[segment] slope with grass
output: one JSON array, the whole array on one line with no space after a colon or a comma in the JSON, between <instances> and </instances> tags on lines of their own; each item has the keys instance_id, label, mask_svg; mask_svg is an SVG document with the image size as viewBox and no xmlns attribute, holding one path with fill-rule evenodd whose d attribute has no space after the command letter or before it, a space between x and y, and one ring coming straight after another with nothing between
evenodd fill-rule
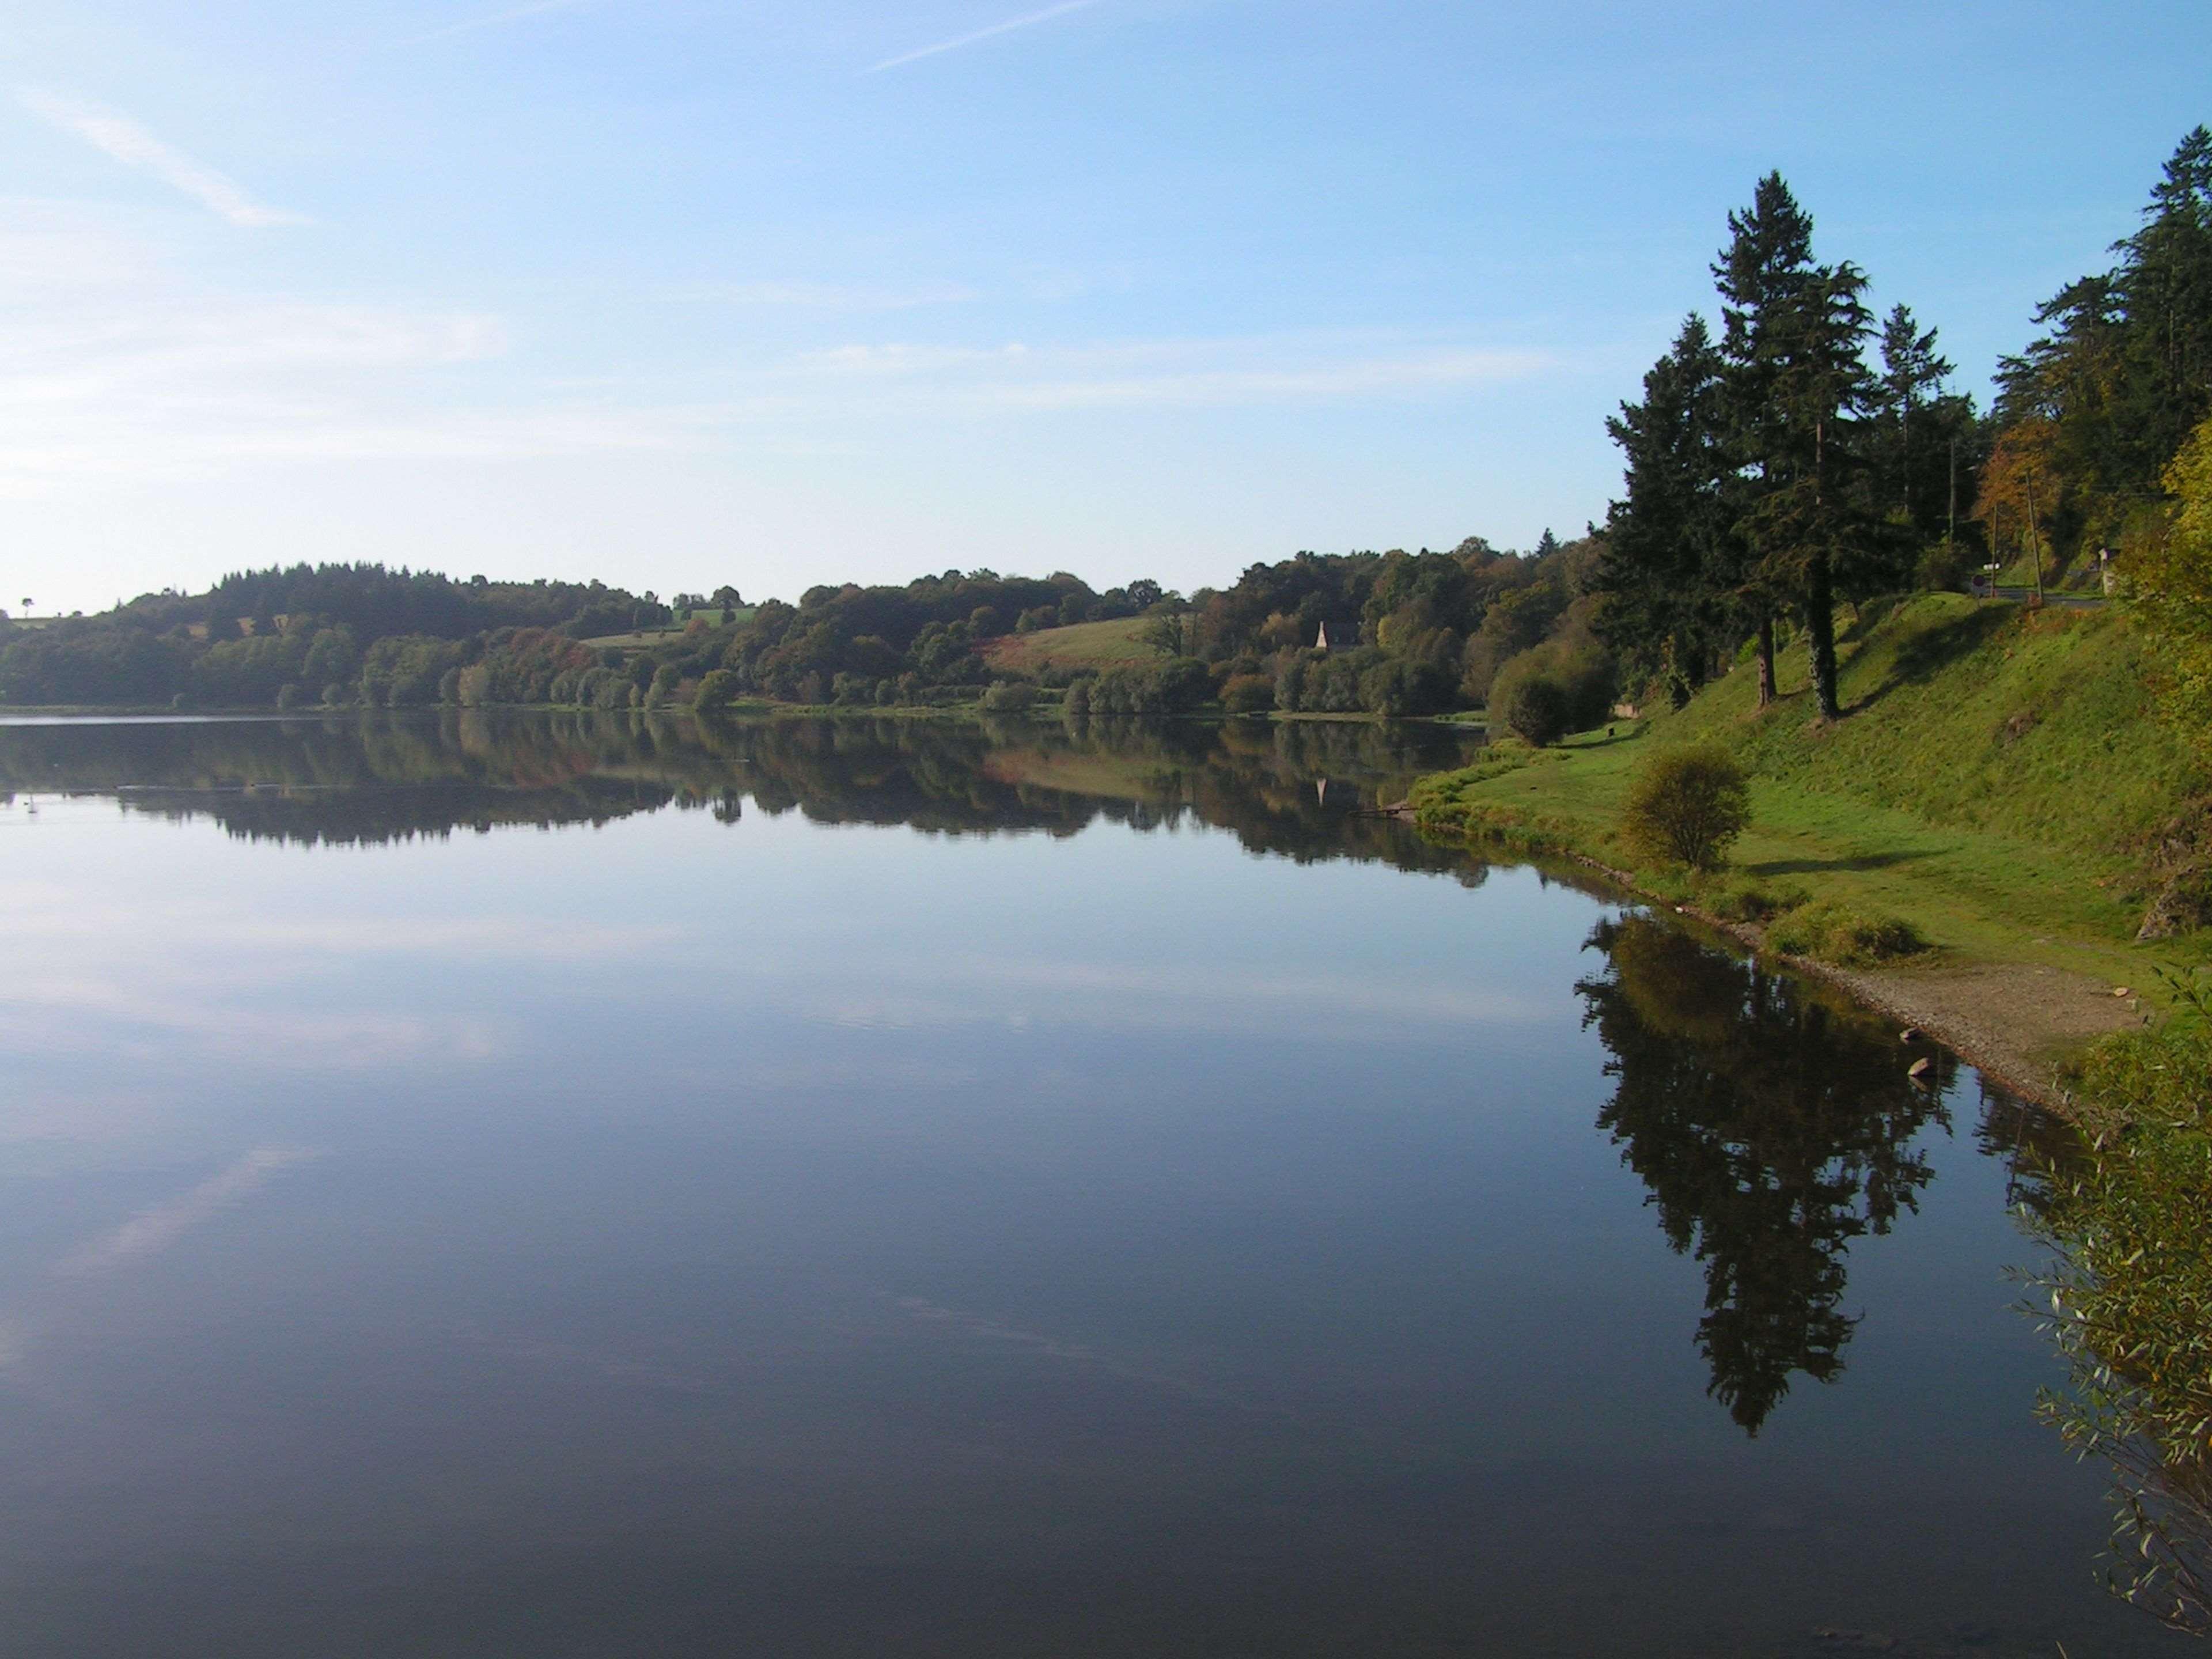
<instances>
[{"instance_id":1,"label":"slope with grass","mask_svg":"<svg viewBox=\"0 0 2212 1659\"><path fill-rule=\"evenodd\" d=\"M2160 666L2128 617L2118 611L2034 611L1927 594L1865 611L1845 635L1842 720L1821 722L1811 703L1802 647L1783 656L1780 702L1761 714L1747 667L1706 688L1685 709L1537 751L1504 748L1481 766L1422 781L1410 807L1427 832L1577 855L1608 866L1648 893L1753 927L1778 906L1905 921L1934 948L1881 975L1930 994L1954 981L1954 1025L2003 1032L1981 1046L2005 1048L2015 1074L2042 1070L2053 1054L2131 1016L2139 997L2113 998L2114 988L2154 994L2159 970L2196 966L2212 955L2201 934L2143 945L2134 939L2156 880L2148 860L2162 828L2200 800L2211 781L2187 744L2157 720L2151 696ZM1630 780L1644 757L1670 744L1704 741L1726 747L1752 775L1752 821L1723 875L1697 879L1638 860L1616 828Z\"/></svg>"},{"instance_id":2,"label":"slope with grass","mask_svg":"<svg viewBox=\"0 0 2212 1659\"><path fill-rule=\"evenodd\" d=\"M692 619L704 620L710 627L720 625L720 611L702 609L684 613L668 625L593 637L581 641L593 649L619 649L630 653L678 642L684 638ZM756 607L744 606L734 609L732 620L738 623L748 623L756 613Z\"/></svg>"},{"instance_id":3,"label":"slope with grass","mask_svg":"<svg viewBox=\"0 0 2212 1659\"><path fill-rule=\"evenodd\" d=\"M1028 634L1008 634L988 641L981 650L988 666L1006 672L1035 676L1054 669L1069 671L1087 668L1103 670L1161 661L1161 653L1141 638L1150 618L1128 617L1040 629Z\"/></svg>"}]
</instances>

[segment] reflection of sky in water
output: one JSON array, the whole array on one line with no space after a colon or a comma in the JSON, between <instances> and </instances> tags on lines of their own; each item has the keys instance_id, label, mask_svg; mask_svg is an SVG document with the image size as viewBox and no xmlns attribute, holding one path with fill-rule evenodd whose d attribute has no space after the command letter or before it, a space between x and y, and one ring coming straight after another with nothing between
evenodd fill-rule
<instances>
[{"instance_id":1,"label":"reflection of sky in water","mask_svg":"<svg viewBox=\"0 0 2212 1659\"><path fill-rule=\"evenodd\" d=\"M590 828L310 851L52 799L6 815L0 963L0 1529L15 1540L0 1585L46 1650L129 1651L157 1628L224 1651L356 1651L315 1631L365 1631L371 1650L719 1650L734 1628L759 1651L1077 1651L1071 1632L1122 1631L1121 1652L1511 1650L1794 1653L1814 1626L1932 1632L1983 1620L2002 1651L2137 1651L2086 1583L2097 1494L2027 1417L2047 1364L2010 1304L2002 1169L1972 1151L1969 1094L1919 1214L1850 1249L1846 1374L1794 1389L1754 1443L1705 1396L1699 1265L1664 1249L1640 1183L1593 1124L1613 1088L1573 984L1601 968L1581 946L1603 906L1514 870L1477 890L1369 864L1291 865L1207 832L965 838L665 811ZM225 1615L286 1595L258 1649Z\"/></svg>"}]
</instances>

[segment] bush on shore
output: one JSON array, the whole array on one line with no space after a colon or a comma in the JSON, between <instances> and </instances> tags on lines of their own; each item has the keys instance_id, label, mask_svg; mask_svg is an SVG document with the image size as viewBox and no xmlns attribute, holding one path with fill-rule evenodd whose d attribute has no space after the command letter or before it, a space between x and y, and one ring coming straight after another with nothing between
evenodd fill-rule
<instances>
[{"instance_id":1,"label":"bush on shore","mask_svg":"<svg viewBox=\"0 0 2212 1659\"><path fill-rule=\"evenodd\" d=\"M1498 700L1498 716L1505 728L1525 742L1540 748L1553 745L1571 729L1571 712L1567 692L1557 680L1547 675L1532 672L1517 678L1504 689Z\"/></svg>"},{"instance_id":2,"label":"bush on shore","mask_svg":"<svg viewBox=\"0 0 2212 1659\"><path fill-rule=\"evenodd\" d=\"M739 697L741 686L738 675L726 669L718 669L707 673L699 683L695 706L702 713L713 713L726 709Z\"/></svg>"},{"instance_id":3,"label":"bush on shore","mask_svg":"<svg viewBox=\"0 0 2212 1659\"><path fill-rule=\"evenodd\" d=\"M1033 708L1038 698L1038 689L1030 682L1018 680L1001 680L993 684L984 693L981 700L981 707L988 713L1026 713Z\"/></svg>"},{"instance_id":4,"label":"bush on shore","mask_svg":"<svg viewBox=\"0 0 2212 1659\"><path fill-rule=\"evenodd\" d=\"M1641 764L1631 783L1622 811L1621 830L1625 841L1638 856L1656 863L1680 865L1698 872L1717 868L1750 820L1747 778L1734 757L1716 744L1702 744L1659 750Z\"/></svg>"}]
</instances>

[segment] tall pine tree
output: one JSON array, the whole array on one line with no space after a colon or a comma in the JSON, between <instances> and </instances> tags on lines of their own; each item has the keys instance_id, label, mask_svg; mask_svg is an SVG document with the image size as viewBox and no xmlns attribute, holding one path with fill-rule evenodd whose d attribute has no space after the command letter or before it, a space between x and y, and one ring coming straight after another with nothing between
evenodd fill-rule
<instances>
[{"instance_id":1,"label":"tall pine tree","mask_svg":"<svg viewBox=\"0 0 2212 1659\"><path fill-rule=\"evenodd\" d=\"M1772 459L1783 447L1782 434L1775 429L1777 410L1772 385L1780 368L1780 342L1776 323L1813 278L1811 224L1777 171L1759 181L1750 209L1728 216L1730 242L1711 270L1723 301L1723 354L1726 362L1726 442L1731 466L1730 504L1738 520L1784 480L1771 475ZM1751 557L1727 575L1732 592L1750 617L1758 641L1758 702L1764 708L1775 697L1774 615L1786 597L1775 587L1763 561Z\"/></svg>"},{"instance_id":2,"label":"tall pine tree","mask_svg":"<svg viewBox=\"0 0 2212 1659\"><path fill-rule=\"evenodd\" d=\"M1881 431L1877 460L1878 498L1916 528L1924 522L1925 502L1916 499L1916 486L1927 470L1917 464L1916 442L1923 453L1932 434L1923 429L1923 412L1940 404L1942 384L1954 371L1954 365L1936 350L1937 330L1920 330L1909 307L1899 303L1884 320L1881 337L1882 368L1876 388Z\"/></svg>"},{"instance_id":3,"label":"tall pine tree","mask_svg":"<svg viewBox=\"0 0 2212 1659\"><path fill-rule=\"evenodd\" d=\"M1723 587L1735 564L1722 495L1728 470L1723 445L1723 360L1703 318L1693 313L1685 321L1671 349L1644 376L1641 403L1625 403L1607 429L1623 452L1626 493L1612 507L1601 555L1584 586L1607 597L1596 624L1602 637L1621 658L1634 682L1663 678L1677 706L1711 673L1716 658L1733 642L1731 608Z\"/></svg>"},{"instance_id":4,"label":"tall pine tree","mask_svg":"<svg viewBox=\"0 0 2212 1659\"><path fill-rule=\"evenodd\" d=\"M2110 541L2126 547L2133 530L2154 539L2162 528L2166 504L2160 477L2189 433L2212 411L2212 130L2200 125L2185 137L2163 169L2136 233L2115 246L2118 262L2107 272L2079 278L2038 309L2033 320L2044 331L2022 354L2000 362L1998 418L2004 426L2047 420L2050 461L2068 505L2051 528L2061 556L2077 546Z\"/></svg>"},{"instance_id":5,"label":"tall pine tree","mask_svg":"<svg viewBox=\"0 0 2212 1659\"><path fill-rule=\"evenodd\" d=\"M1741 513L1735 522L1749 555L1741 583L1760 617L1760 702L1772 699L1771 616L1776 606L1795 604L1808 634L1815 698L1825 718L1839 715L1833 611L1841 587L1863 591L1891 574L1890 542L1871 510L1859 416L1873 400L1874 386L1862 356L1872 320L1863 301L1866 277L1851 264L1822 267L1812 260L1811 222L1777 173L1758 185L1751 210L1729 218L1733 240L1714 270L1726 304L1727 404Z\"/></svg>"}]
</instances>

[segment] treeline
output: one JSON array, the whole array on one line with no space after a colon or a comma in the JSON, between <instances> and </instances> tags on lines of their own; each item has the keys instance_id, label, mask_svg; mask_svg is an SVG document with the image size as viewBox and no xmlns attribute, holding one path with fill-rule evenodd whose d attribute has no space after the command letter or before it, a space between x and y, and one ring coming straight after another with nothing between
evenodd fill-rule
<instances>
[{"instance_id":1,"label":"treeline","mask_svg":"<svg viewBox=\"0 0 2212 1659\"><path fill-rule=\"evenodd\" d=\"M1314 554L1249 568L1232 587L1183 595L1143 579L1099 595L1066 572L1040 580L957 571L898 586L814 588L794 607L770 601L732 630L707 629L630 667L647 700L693 701L710 709L748 698L852 707L988 698L987 707L1025 707L1024 684L1066 690L1061 707L1069 714L1179 714L1215 703L1230 712L1286 711L1418 715L1482 705L1510 663L1540 648L1569 666L1577 715L1601 718L1613 692L1612 658L1589 623L1596 599L1583 593L1579 575L1595 557L1593 542L1562 545L1549 535L1527 556L1498 551L1476 537L1450 552ZM1043 627L1136 617L1152 660L1103 669L1050 667L1032 677L997 661L992 641Z\"/></svg>"},{"instance_id":2,"label":"treeline","mask_svg":"<svg viewBox=\"0 0 2212 1659\"><path fill-rule=\"evenodd\" d=\"M2161 171L2136 232L2115 246L2112 267L2070 283L2036 311L2035 323L2048 331L2000 365L1996 435L1978 509L1997 526L2004 542L2061 568L2102 548L2123 556L2165 539L2169 495L2164 476L2191 434L2212 412L2212 131L2200 125L2185 137Z\"/></svg>"},{"instance_id":3,"label":"treeline","mask_svg":"<svg viewBox=\"0 0 2212 1659\"><path fill-rule=\"evenodd\" d=\"M979 648L1004 635L1140 615L1166 598L1159 583L1146 578L1100 592L1068 572L1036 579L981 570L922 577L904 585L818 586L805 591L796 606L771 600L726 634L718 632L661 654L654 670L667 666L672 682L721 673L705 690L709 704L751 697L806 704L881 705L960 700L979 694L998 675L988 667Z\"/></svg>"},{"instance_id":4,"label":"treeline","mask_svg":"<svg viewBox=\"0 0 2212 1659\"><path fill-rule=\"evenodd\" d=\"M226 707L323 702L402 705L437 701L446 676L522 635L575 641L622 630L664 625L673 613L655 597L593 583L459 581L441 574L373 564L303 564L228 574L204 594L151 593L98 616L15 624L0 613L0 702L18 705L200 703ZM738 604L735 589L723 589L727 606Z\"/></svg>"},{"instance_id":5,"label":"treeline","mask_svg":"<svg viewBox=\"0 0 2212 1659\"><path fill-rule=\"evenodd\" d=\"M1596 552L1591 541L1562 545L1547 530L1534 551L1524 556L1498 550L1477 536L1448 552L1314 554L1249 567L1231 589L1198 594L1161 629L1207 667L1224 707L1231 710L1419 715L1486 705L1509 664L1545 644L1580 665L1583 724L1601 718L1613 689L1610 657L1588 625L1595 601L1584 596L1583 577Z\"/></svg>"},{"instance_id":6,"label":"treeline","mask_svg":"<svg viewBox=\"0 0 2212 1659\"><path fill-rule=\"evenodd\" d=\"M1820 711L1836 716L1836 607L1915 586L1957 587L1984 562L2020 563L2019 580L2085 582L2106 564L2161 553L2176 521L2175 458L2212 408L2212 133L2199 126L2168 161L2137 233L2118 246L2112 270L2069 284L2036 313L2050 331L2000 368L2001 397L1988 416L1946 386L1953 367L1906 306L1896 305L1877 325L1859 266L1814 258L1812 221L1778 173L1761 180L1713 265L1720 329L1694 312L1608 428L1625 455L1626 495L1612 507L1587 591L1604 597L1594 623L1632 686L1662 688L1677 702L1742 658L1756 665L1761 703L1771 701L1778 630L1802 630Z\"/></svg>"},{"instance_id":7,"label":"treeline","mask_svg":"<svg viewBox=\"0 0 2212 1659\"><path fill-rule=\"evenodd\" d=\"M1596 544L1559 544L1549 533L1532 554L1518 556L1472 537L1451 552L1311 554L1249 568L1231 588L1183 596L1148 578L1100 591L1065 571L1042 579L952 570L899 586L816 586L793 605L772 599L741 614L735 589L678 597L688 625L646 644L590 645L607 631L662 627L674 613L656 599L600 586L471 582L372 566L301 567L232 576L204 596L152 595L100 617L0 629L0 700L16 704L161 704L217 708L550 704L597 708L727 706L749 700L854 708L978 702L1005 710L1029 706L1036 690L1064 690L1066 714L1175 715L1204 708L1418 715L1482 704L1516 658L1567 663L1579 716L1600 718L1613 690L1612 660L1589 623L1596 600L1582 591ZM993 641L1048 628L1135 617L1155 655L1147 662L1026 676L993 662Z\"/></svg>"}]
</instances>

